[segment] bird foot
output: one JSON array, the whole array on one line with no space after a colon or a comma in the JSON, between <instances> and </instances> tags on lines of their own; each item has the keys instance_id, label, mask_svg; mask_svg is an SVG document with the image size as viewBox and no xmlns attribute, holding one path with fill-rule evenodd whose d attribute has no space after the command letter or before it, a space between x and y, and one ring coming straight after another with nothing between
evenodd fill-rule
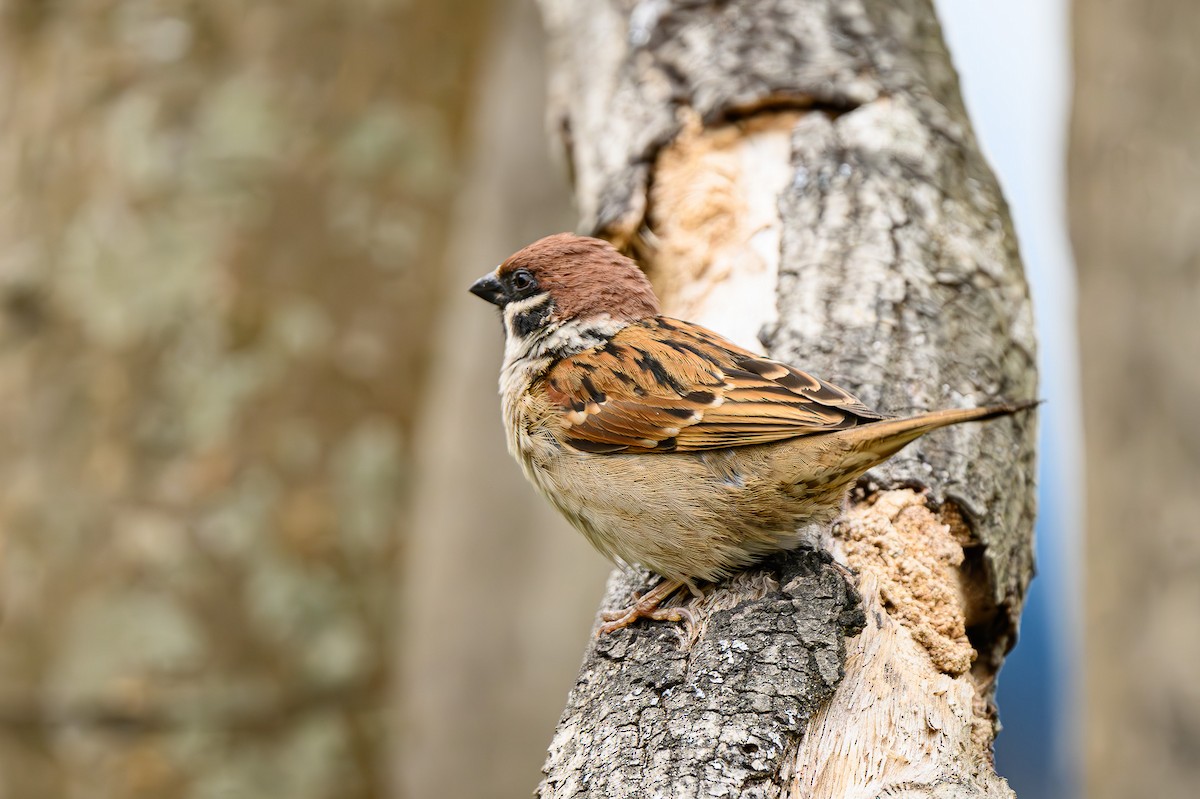
<instances>
[{"instance_id":1,"label":"bird foot","mask_svg":"<svg viewBox=\"0 0 1200 799\"><path fill-rule=\"evenodd\" d=\"M632 604L622 610L602 613L601 618L606 622L597 629L596 638L608 634L629 626L641 619L664 621L683 622L688 640L692 638L697 625L697 617L692 609L685 607L661 608L661 604L684 584L678 581L665 580L644 595L636 598Z\"/></svg>"},{"instance_id":2,"label":"bird foot","mask_svg":"<svg viewBox=\"0 0 1200 799\"><path fill-rule=\"evenodd\" d=\"M687 639L692 639L698 622L695 612L686 607L658 608L650 610L642 610L635 604L621 611L605 614L606 622L597 629L597 637L611 633L629 626L641 619L647 619L657 621L683 622Z\"/></svg>"}]
</instances>

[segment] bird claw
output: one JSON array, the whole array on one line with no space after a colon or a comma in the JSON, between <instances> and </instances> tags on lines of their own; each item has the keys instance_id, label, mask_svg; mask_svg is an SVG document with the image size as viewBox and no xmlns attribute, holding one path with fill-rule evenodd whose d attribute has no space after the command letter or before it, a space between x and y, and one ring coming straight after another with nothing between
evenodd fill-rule
<instances>
[{"instance_id":1,"label":"bird claw","mask_svg":"<svg viewBox=\"0 0 1200 799\"><path fill-rule=\"evenodd\" d=\"M611 633L629 626L641 619L657 621L683 622L686 633L686 639L690 640L694 635L698 622L697 616L692 609L685 607L679 607L644 609L635 604L623 610L615 612L609 612L602 615L606 622L597 629L597 637Z\"/></svg>"},{"instance_id":2,"label":"bird claw","mask_svg":"<svg viewBox=\"0 0 1200 799\"><path fill-rule=\"evenodd\" d=\"M600 615L601 619L606 622L611 622L622 618L627 615L633 610L633 606L616 611L603 611Z\"/></svg>"},{"instance_id":3,"label":"bird claw","mask_svg":"<svg viewBox=\"0 0 1200 799\"><path fill-rule=\"evenodd\" d=\"M684 622L688 640L693 637L697 626L697 617L693 610L687 607L677 607L663 608L659 606L684 584L684 583L670 580L665 580L640 597L635 595L633 603L621 610L602 612L601 617L605 623L599 626L596 633L596 638L627 627L641 619L664 621Z\"/></svg>"}]
</instances>

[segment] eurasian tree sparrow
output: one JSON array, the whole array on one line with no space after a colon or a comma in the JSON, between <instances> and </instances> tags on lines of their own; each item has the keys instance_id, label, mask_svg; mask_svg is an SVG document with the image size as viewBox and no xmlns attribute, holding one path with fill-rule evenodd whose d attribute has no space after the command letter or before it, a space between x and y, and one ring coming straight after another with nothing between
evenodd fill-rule
<instances>
[{"instance_id":1,"label":"eurasian tree sparrow","mask_svg":"<svg viewBox=\"0 0 1200 799\"><path fill-rule=\"evenodd\" d=\"M1036 404L1031 402L929 413L897 420L869 409L848 392L797 369L750 352L697 325L661 316L656 295L638 266L605 241L563 233L546 237L520 250L471 286L471 292L501 308L506 337L500 387L508 446L529 480L599 551L611 559L644 565L665 580L620 613L608 614L599 634L620 629L641 618L691 621L687 609L658 607L677 589L724 578L772 554L804 543L803 528L830 524L840 512L852 481L926 432L948 425L1009 414Z\"/></svg>"}]
</instances>

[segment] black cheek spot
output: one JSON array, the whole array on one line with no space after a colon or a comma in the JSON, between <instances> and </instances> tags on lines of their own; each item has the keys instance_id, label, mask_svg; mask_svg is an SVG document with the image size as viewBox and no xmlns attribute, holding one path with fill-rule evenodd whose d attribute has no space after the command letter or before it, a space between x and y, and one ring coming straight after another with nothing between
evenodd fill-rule
<instances>
[{"instance_id":1,"label":"black cheek spot","mask_svg":"<svg viewBox=\"0 0 1200 799\"><path fill-rule=\"evenodd\" d=\"M543 327L552 312L552 302L548 299L536 306L516 315L513 320L514 332L519 336L524 337L530 335Z\"/></svg>"}]
</instances>

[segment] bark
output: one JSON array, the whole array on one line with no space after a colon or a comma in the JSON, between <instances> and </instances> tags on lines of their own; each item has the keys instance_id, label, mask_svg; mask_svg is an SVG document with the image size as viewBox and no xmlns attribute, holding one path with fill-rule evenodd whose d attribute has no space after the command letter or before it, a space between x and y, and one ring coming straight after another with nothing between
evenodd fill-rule
<instances>
[{"instance_id":1,"label":"bark","mask_svg":"<svg viewBox=\"0 0 1200 799\"><path fill-rule=\"evenodd\" d=\"M566 144L585 231L607 236L640 255L670 314L691 318L854 390L869 404L896 413L1036 396L1032 313L1007 209L975 142L932 9L927 2L714 2L541 0L553 54L551 120ZM540 796L1011 796L991 765L992 681L1013 637L1032 566L1034 423L1031 415L931 435L873 473L834 530L830 550L858 573L856 593L822 552L798 551L723 585L701 602L701 635L689 644L661 625L637 626L592 644L549 750ZM647 576L616 572L603 606L622 605Z\"/></svg>"},{"instance_id":2,"label":"bark","mask_svg":"<svg viewBox=\"0 0 1200 799\"><path fill-rule=\"evenodd\" d=\"M440 294L438 261L452 188L482 2L423 4L214 0L205 3L98 0L66 4L18 0L0 12L0 307L0 530L4 534L0 595L0 795L26 797L151 797L210 796L369 797L383 794L392 751L380 709L385 704L394 624L392 597L409 450L429 325Z\"/></svg>"},{"instance_id":3,"label":"bark","mask_svg":"<svg viewBox=\"0 0 1200 799\"><path fill-rule=\"evenodd\" d=\"M1087 581L1084 702L1085 792L1090 797L1152 796L1173 799L1193 796L1200 781L1200 697L1194 670L1200 655L1196 610L1200 605L1200 493L1200 420L1195 411L1200 389L1200 174L1200 108L1194 96L1200 81L1200 57L1194 44L1200 27L1200 5L1188 0L1124 2L1076 4L1074 11L1076 90L1071 127L1068 182L1071 232L1079 276L1079 321L1086 453L1087 537L1084 549Z\"/></svg>"}]
</instances>

